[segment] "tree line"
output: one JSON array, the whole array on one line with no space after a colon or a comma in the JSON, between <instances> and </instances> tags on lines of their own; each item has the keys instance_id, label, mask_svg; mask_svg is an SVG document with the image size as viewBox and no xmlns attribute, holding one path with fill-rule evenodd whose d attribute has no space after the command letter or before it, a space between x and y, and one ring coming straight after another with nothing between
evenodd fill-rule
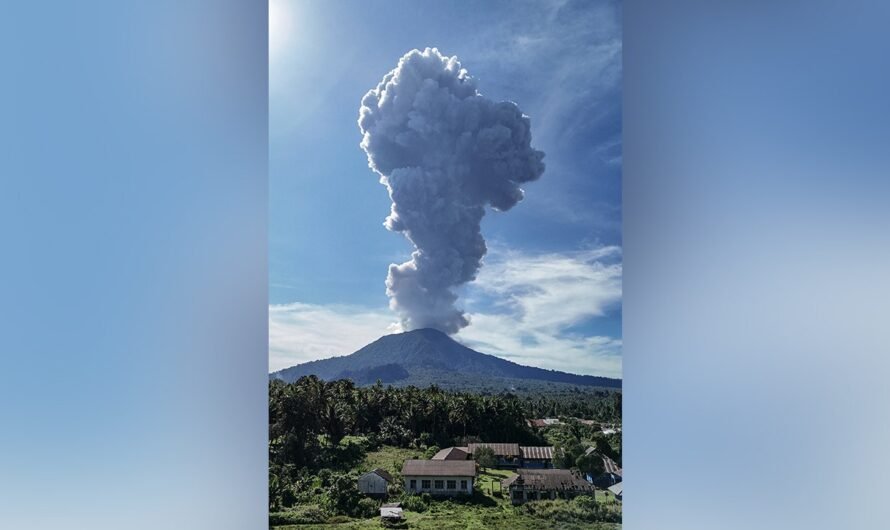
<instances>
[{"instance_id":1,"label":"tree line","mask_svg":"<svg viewBox=\"0 0 890 530\"><path fill-rule=\"evenodd\" d=\"M424 388L409 387L399 388L377 384L367 387L359 387L349 380L324 381L314 376L305 376L290 384L275 380L270 383L269 414L270 462L286 463L298 467L314 467L321 446L336 447L346 435L372 436L380 442L401 447L421 444L444 446L471 441L510 441L531 444L543 441L526 425L528 413L522 400L509 394L483 396L464 392L446 392L435 386Z\"/></svg>"}]
</instances>

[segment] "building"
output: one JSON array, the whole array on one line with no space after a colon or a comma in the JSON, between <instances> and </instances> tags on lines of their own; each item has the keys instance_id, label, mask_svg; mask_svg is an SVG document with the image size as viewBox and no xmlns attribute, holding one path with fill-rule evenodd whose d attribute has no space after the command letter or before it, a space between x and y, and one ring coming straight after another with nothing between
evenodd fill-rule
<instances>
[{"instance_id":1,"label":"building","mask_svg":"<svg viewBox=\"0 0 890 530\"><path fill-rule=\"evenodd\" d=\"M607 488L622 481L622 468L613 460L608 456L599 454L602 459L604 471L598 476L587 475L586 479L590 482L602 488ZM586 456L596 452L595 447L589 447L585 452Z\"/></svg>"},{"instance_id":2,"label":"building","mask_svg":"<svg viewBox=\"0 0 890 530\"><path fill-rule=\"evenodd\" d=\"M492 449L497 460L496 468L500 468L517 469L521 464L522 454L518 443L469 443L468 450L470 455L475 459L475 453L479 448L488 447Z\"/></svg>"},{"instance_id":3,"label":"building","mask_svg":"<svg viewBox=\"0 0 890 530\"><path fill-rule=\"evenodd\" d=\"M403 510L400 505L400 503L388 503L382 505L380 509L380 516L383 521L388 522L398 522L404 520Z\"/></svg>"},{"instance_id":4,"label":"building","mask_svg":"<svg viewBox=\"0 0 890 530\"><path fill-rule=\"evenodd\" d=\"M548 469L553 468L553 460L554 448L551 446L521 446L520 451L522 459L521 467L526 468L531 468Z\"/></svg>"},{"instance_id":5,"label":"building","mask_svg":"<svg viewBox=\"0 0 890 530\"><path fill-rule=\"evenodd\" d=\"M414 493L428 493L432 495L445 495L472 494L476 470L475 463L471 460L406 460L401 473L403 478L406 491Z\"/></svg>"},{"instance_id":6,"label":"building","mask_svg":"<svg viewBox=\"0 0 890 530\"><path fill-rule=\"evenodd\" d=\"M586 481L579 475L569 470L559 469L530 469L520 468L515 475L500 482L503 488L508 489L512 505L521 504L527 501L561 498L572 498L579 495L595 493L595 487Z\"/></svg>"},{"instance_id":7,"label":"building","mask_svg":"<svg viewBox=\"0 0 890 530\"><path fill-rule=\"evenodd\" d=\"M393 477L385 470L377 468L359 477L358 482L358 487L359 491L367 495L376 496L386 496L388 489L388 485L393 482Z\"/></svg>"},{"instance_id":8,"label":"building","mask_svg":"<svg viewBox=\"0 0 890 530\"><path fill-rule=\"evenodd\" d=\"M468 447L449 447L439 450L432 458L432 460L467 460L469 457Z\"/></svg>"},{"instance_id":9,"label":"building","mask_svg":"<svg viewBox=\"0 0 890 530\"><path fill-rule=\"evenodd\" d=\"M623 492L623 482L619 482L608 488L608 489L615 497L617 500L621 501Z\"/></svg>"},{"instance_id":10,"label":"building","mask_svg":"<svg viewBox=\"0 0 890 530\"><path fill-rule=\"evenodd\" d=\"M536 428L542 428L561 424L561 421L557 418L540 418L538 419L533 419L527 420L528 426Z\"/></svg>"}]
</instances>

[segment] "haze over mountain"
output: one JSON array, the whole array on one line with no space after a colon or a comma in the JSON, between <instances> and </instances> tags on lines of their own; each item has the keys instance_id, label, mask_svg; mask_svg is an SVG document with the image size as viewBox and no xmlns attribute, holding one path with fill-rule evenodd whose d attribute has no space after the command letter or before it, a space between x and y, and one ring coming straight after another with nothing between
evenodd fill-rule
<instances>
[{"instance_id":1,"label":"haze over mountain","mask_svg":"<svg viewBox=\"0 0 890 530\"><path fill-rule=\"evenodd\" d=\"M579 386L621 389L621 379L575 374L526 366L476 351L461 344L437 329L425 328L402 333L384 336L349 355L308 362L272 373L269 377L291 382L305 375L315 375L324 380L348 378L360 385L374 384L377 380L397 386L414 385L420 387L435 384L443 388L458 389L480 388L517 390L538 388L542 385L560 387Z\"/></svg>"}]
</instances>

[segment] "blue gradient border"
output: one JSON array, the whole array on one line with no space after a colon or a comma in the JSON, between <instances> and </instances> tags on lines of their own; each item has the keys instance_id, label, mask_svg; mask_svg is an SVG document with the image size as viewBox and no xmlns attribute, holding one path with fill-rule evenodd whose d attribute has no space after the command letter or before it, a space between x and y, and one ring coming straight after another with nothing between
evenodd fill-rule
<instances>
[{"instance_id":1,"label":"blue gradient border","mask_svg":"<svg viewBox=\"0 0 890 530\"><path fill-rule=\"evenodd\" d=\"M199 0L192 2L22 2L5 4L0 21L0 51L3 81L0 85L0 353L0 528L172 528L252 529L267 527L267 15L265 2Z\"/></svg>"}]
</instances>

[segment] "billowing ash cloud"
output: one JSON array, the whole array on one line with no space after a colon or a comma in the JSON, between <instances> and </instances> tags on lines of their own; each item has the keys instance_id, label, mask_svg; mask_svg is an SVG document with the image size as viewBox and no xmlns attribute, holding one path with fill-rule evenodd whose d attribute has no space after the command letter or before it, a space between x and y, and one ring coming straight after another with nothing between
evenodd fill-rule
<instances>
[{"instance_id":1,"label":"billowing ash cloud","mask_svg":"<svg viewBox=\"0 0 890 530\"><path fill-rule=\"evenodd\" d=\"M411 260L399 265L391 264L386 284L391 308L399 313L404 330L431 327L453 334L470 323L463 312L455 307L457 296L452 289L475 278L487 249L479 227L487 204L500 211L507 211L524 198L519 184L538 179L544 170L543 152L531 148L530 121L513 102L492 102L477 91L476 82L461 66L456 57L444 57L436 48L422 51L413 50L401 58L396 68L384 76L381 82L362 99L358 124L363 134L361 146L367 153L370 167L378 173L392 200L391 212L384 224L389 230L403 233L416 247Z\"/></svg>"}]
</instances>

